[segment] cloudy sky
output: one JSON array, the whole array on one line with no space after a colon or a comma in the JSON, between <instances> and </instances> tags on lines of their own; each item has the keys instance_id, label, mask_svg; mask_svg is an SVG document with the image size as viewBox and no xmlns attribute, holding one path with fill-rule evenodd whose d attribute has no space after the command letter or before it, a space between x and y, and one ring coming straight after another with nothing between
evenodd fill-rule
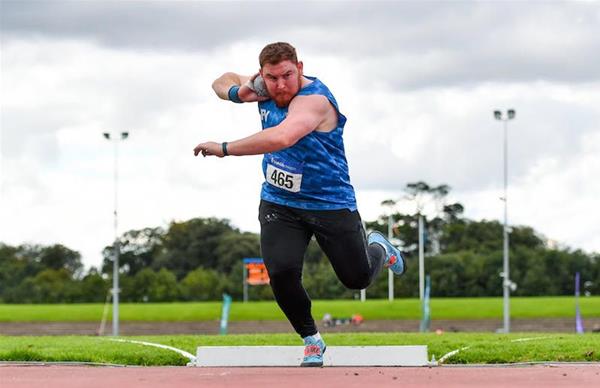
<instances>
[{"instance_id":1,"label":"cloudy sky","mask_svg":"<svg viewBox=\"0 0 600 388\"><path fill-rule=\"evenodd\" d=\"M119 144L119 231L155 226L167 226L170 221L212 216L229 219L242 230L258 232L257 211L261 180L260 157L193 158L192 148L201 141L236 140L261 129L255 104L236 105L216 98L209 85L225 70L248 74L258 71L258 53L267 42L288 41L296 46L306 74L317 76L331 88L348 120L344 140L362 217L370 221L382 213L381 200L401 197L405 183L423 180L432 185L447 184L452 187L450 200L462 202L470 219L501 219L503 182L502 123L493 119L493 110L516 108L516 119L508 122L509 223L529 226L558 243L590 252L600 252L600 84L600 2L592 2L255 2L49 1L1 0L1 34L0 241L11 244L59 242L82 253L85 265L100 265L102 248L113 240L113 172L114 146L101 133L128 131L131 137Z\"/></svg>"}]
</instances>

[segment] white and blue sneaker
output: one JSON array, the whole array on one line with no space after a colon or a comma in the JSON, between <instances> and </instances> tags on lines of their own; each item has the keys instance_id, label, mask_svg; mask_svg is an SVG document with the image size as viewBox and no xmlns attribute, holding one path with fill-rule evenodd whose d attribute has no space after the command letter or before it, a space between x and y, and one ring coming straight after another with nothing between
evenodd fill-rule
<instances>
[{"instance_id":1,"label":"white and blue sneaker","mask_svg":"<svg viewBox=\"0 0 600 388\"><path fill-rule=\"evenodd\" d=\"M304 338L304 343L305 347L304 352L304 357L300 367L323 367L323 355L326 349L326 346L324 342L321 338L316 338L316 334L315 336L309 336Z\"/></svg>"},{"instance_id":2,"label":"white and blue sneaker","mask_svg":"<svg viewBox=\"0 0 600 388\"><path fill-rule=\"evenodd\" d=\"M369 234L368 239L368 244L377 243L383 247L386 253L386 257L384 263L384 267L388 268L397 275L401 275L405 272L406 268L405 261L401 254L399 250L390 243L384 236L384 235L377 231L374 231Z\"/></svg>"}]
</instances>

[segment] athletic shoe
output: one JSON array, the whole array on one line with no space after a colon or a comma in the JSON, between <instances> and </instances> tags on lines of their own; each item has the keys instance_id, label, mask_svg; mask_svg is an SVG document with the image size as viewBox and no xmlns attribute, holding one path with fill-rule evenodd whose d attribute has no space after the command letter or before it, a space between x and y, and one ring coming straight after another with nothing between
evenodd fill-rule
<instances>
[{"instance_id":1,"label":"athletic shoe","mask_svg":"<svg viewBox=\"0 0 600 388\"><path fill-rule=\"evenodd\" d=\"M384 267L391 269L396 275L402 275L405 271L406 268L405 261L401 254L399 250L390 243L384 236L384 235L377 231L374 231L369 234L368 239L368 245L376 243L382 246L386 253L386 257L384 263Z\"/></svg>"},{"instance_id":2,"label":"athletic shoe","mask_svg":"<svg viewBox=\"0 0 600 388\"><path fill-rule=\"evenodd\" d=\"M300 367L323 367L323 355L326 349L326 345L322 339L316 339L312 336L304 337L304 343L305 347L304 352L304 357Z\"/></svg>"}]
</instances>

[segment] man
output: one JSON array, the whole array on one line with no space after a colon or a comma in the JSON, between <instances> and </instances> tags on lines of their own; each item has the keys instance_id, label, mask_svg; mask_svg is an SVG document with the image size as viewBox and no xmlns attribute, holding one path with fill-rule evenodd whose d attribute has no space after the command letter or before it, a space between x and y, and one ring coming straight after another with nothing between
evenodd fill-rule
<instances>
[{"instance_id":1,"label":"man","mask_svg":"<svg viewBox=\"0 0 600 388\"><path fill-rule=\"evenodd\" d=\"M367 240L357 208L354 190L350 182L342 137L346 118L339 110L337 102L329 90L319 79L303 75L303 63L297 60L296 51L289 43L278 42L266 46L259 55L260 72L250 77L227 72L212 83L215 93L222 99L237 102L257 102L263 130L250 136L231 142L204 142L195 147L194 155L215 156L264 154L262 167L265 178L262 188L259 215L261 227L261 250L276 301L296 331L304 339L305 351L302 366L322 366L326 346L317 329L311 313L311 301L301 282L304 253L313 235L331 263L336 275L345 286L352 289L362 289L371 284L384 265L400 276L405 271L405 264L400 252L379 233L371 233ZM259 75L264 80L267 96L262 96L256 91L255 82Z\"/></svg>"}]
</instances>

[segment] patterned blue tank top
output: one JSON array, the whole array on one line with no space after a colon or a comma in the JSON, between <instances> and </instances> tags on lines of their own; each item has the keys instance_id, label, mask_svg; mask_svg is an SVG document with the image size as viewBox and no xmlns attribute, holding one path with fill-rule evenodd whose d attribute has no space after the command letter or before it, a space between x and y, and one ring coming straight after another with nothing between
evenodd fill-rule
<instances>
[{"instance_id":1,"label":"patterned blue tank top","mask_svg":"<svg viewBox=\"0 0 600 388\"><path fill-rule=\"evenodd\" d=\"M353 212L357 208L354 190L350 181L342 134L347 119L339 110L336 100L327 87L315 77L305 77L313 81L301 89L297 95L324 95L336 110L338 115L337 127L329 132L320 132L314 131L305 136L292 146L282 150L264 155L262 165L265 181L262 186L261 199L286 206L310 210L334 210L347 208ZM279 108L272 99L258 103L263 130L278 125L287 117L288 107Z\"/></svg>"}]
</instances>

